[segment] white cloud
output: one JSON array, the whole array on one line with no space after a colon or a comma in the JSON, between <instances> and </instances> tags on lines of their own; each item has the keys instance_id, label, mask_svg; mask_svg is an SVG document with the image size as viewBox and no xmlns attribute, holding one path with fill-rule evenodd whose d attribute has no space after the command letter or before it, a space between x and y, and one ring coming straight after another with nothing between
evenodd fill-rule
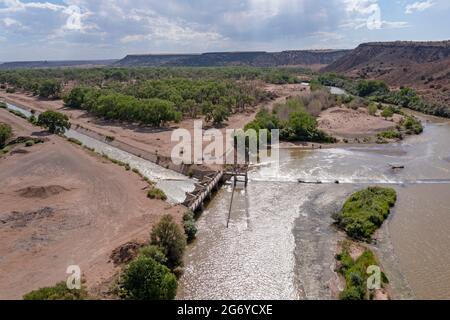
<instances>
[{"instance_id":1,"label":"white cloud","mask_svg":"<svg viewBox=\"0 0 450 320\"><path fill-rule=\"evenodd\" d=\"M406 7L405 13L407 14L411 14L415 12L421 12L426 10L434 6L436 4L431 0L426 0L428 1L416 2L412 4L408 4Z\"/></svg>"}]
</instances>

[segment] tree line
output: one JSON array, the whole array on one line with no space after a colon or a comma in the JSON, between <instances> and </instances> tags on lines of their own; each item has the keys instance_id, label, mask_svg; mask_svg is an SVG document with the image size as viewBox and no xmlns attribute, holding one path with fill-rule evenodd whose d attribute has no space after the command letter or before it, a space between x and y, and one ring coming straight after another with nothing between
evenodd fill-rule
<instances>
[{"instance_id":1,"label":"tree line","mask_svg":"<svg viewBox=\"0 0 450 320\"><path fill-rule=\"evenodd\" d=\"M132 84L118 83L105 89L82 86L75 87L63 98L67 107L87 110L95 115L109 119L138 123L155 126L161 126L170 121L180 122L183 118L195 118L199 116L204 116L206 121L220 124L227 120L230 114L244 111L267 98L265 93L253 87L229 81L197 80L177 78L173 79L151 80L137 82Z\"/></svg>"}]
</instances>

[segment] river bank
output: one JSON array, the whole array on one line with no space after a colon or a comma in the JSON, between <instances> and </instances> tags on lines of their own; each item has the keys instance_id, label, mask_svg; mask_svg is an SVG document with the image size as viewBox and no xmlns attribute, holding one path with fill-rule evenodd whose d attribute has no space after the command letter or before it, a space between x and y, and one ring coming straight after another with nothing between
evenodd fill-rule
<instances>
[{"instance_id":1,"label":"river bank","mask_svg":"<svg viewBox=\"0 0 450 320\"><path fill-rule=\"evenodd\" d=\"M45 143L26 148L18 147L23 152L14 152L0 159L1 211L0 231L2 235L2 241L0 245L0 299L20 299L23 294L41 287L51 286L67 277L66 270L69 265L79 265L86 280L89 290L94 290L117 272L117 268L110 260L110 256L114 249L130 241L145 241L153 225L157 223L162 215L171 214L181 221L184 209L162 201L148 199L145 190L149 185L133 173L111 163L95 153L89 152L56 136L48 136L38 128L0 108L0 121L8 123L12 126L15 135L34 136L49 139Z\"/></svg>"}]
</instances>

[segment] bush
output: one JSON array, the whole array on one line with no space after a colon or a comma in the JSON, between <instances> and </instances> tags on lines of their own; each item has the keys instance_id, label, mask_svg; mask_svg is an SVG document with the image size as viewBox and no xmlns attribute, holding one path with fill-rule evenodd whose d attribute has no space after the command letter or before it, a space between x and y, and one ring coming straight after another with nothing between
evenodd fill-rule
<instances>
[{"instance_id":1,"label":"bush","mask_svg":"<svg viewBox=\"0 0 450 320\"><path fill-rule=\"evenodd\" d=\"M140 256L134 261L130 263L125 273L121 282L121 287L124 291L124 297L128 299L137 300L171 300L175 298L177 289L177 280L174 274L165 266L159 263L153 259L145 256Z\"/></svg>"},{"instance_id":2,"label":"bush","mask_svg":"<svg viewBox=\"0 0 450 320\"><path fill-rule=\"evenodd\" d=\"M419 120L412 116L407 116L403 121L401 124L405 129L407 134L420 134L424 131L422 123Z\"/></svg>"},{"instance_id":3,"label":"bush","mask_svg":"<svg viewBox=\"0 0 450 320\"><path fill-rule=\"evenodd\" d=\"M64 114L50 110L40 114L38 118L38 125L42 126L48 129L49 132L53 134L62 134L71 127L68 116Z\"/></svg>"},{"instance_id":4,"label":"bush","mask_svg":"<svg viewBox=\"0 0 450 320\"><path fill-rule=\"evenodd\" d=\"M155 187L148 191L147 197L151 199L156 199L166 201L167 199L167 198L166 194L162 190Z\"/></svg>"},{"instance_id":5,"label":"bush","mask_svg":"<svg viewBox=\"0 0 450 320\"><path fill-rule=\"evenodd\" d=\"M141 249L139 253L140 255L145 257L154 259L157 262L163 265L167 265L167 258L159 247L150 245L145 247Z\"/></svg>"},{"instance_id":6,"label":"bush","mask_svg":"<svg viewBox=\"0 0 450 320\"><path fill-rule=\"evenodd\" d=\"M72 290L68 289L65 282L61 282L52 287L47 287L39 289L40 290L33 291L23 296L23 300L85 300L90 299L84 287L81 288L81 290Z\"/></svg>"},{"instance_id":7,"label":"bush","mask_svg":"<svg viewBox=\"0 0 450 320\"><path fill-rule=\"evenodd\" d=\"M394 112L393 108L389 107L385 107L387 108L384 108L381 114L381 116L387 119L388 118L394 117L393 116L395 112Z\"/></svg>"},{"instance_id":8,"label":"bush","mask_svg":"<svg viewBox=\"0 0 450 320\"><path fill-rule=\"evenodd\" d=\"M4 148L6 144L6 143L12 136L12 130L11 126L5 123L0 123L0 149Z\"/></svg>"},{"instance_id":9,"label":"bush","mask_svg":"<svg viewBox=\"0 0 450 320\"><path fill-rule=\"evenodd\" d=\"M30 141L26 141L25 146L27 147L31 147L35 145L33 144L35 144L33 140L28 140Z\"/></svg>"},{"instance_id":10,"label":"bush","mask_svg":"<svg viewBox=\"0 0 450 320\"><path fill-rule=\"evenodd\" d=\"M0 102L0 109L6 109L7 107L6 103L2 102Z\"/></svg>"},{"instance_id":11,"label":"bush","mask_svg":"<svg viewBox=\"0 0 450 320\"><path fill-rule=\"evenodd\" d=\"M172 216L166 214L157 225L153 229L151 233L151 244L159 247L164 253L168 260L167 265L172 269L182 265L182 260L183 256L186 246L186 238L179 225L174 222Z\"/></svg>"},{"instance_id":12,"label":"bush","mask_svg":"<svg viewBox=\"0 0 450 320\"><path fill-rule=\"evenodd\" d=\"M370 266L377 266L378 262L373 252L368 249L365 250L361 256L354 261L349 253L349 249L350 243L346 242L343 245L342 252L336 257L339 262L339 269L337 270L345 279L346 283L346 287L340 295L340 300L362 300L367 299L371 296L369 291L367 288L367 281L369 276L366 272ZM382 275L382 284L388 283L389 281L383 272Z\"/></svg>"},{"instance_id":13,"label":"bush","mask_svg":"<svg viewBox=\"0 0 450 320\"><path fill-rule=\"evenodd\" d=\"M347 200L342 209L338 214L334 216L337 223L350 237L362 240L369 241L374 233L382 224L388 216L390 212L390 208L394 206L397 200L396 191L390 188L371 187L355 193Z\"/></svg>"},{"instance_id":14,"label":"bush","mask_svg":"<svg viewBox=\"0 0 450 320\"><path fill-rule=\"evenodd\" d=\"M402 136L400 132L392 130L388 131L386 131L379 134L378 135L379 138L381 138L393 140L398 139L402 139Z\"/></svg>"},{"instance_id":15,"label":"bush","mask_svg":"<svg viewBox=\"0 0 450 320\"><path fill-rule=\"evenodd\" d=\"M10 93L11 94L16 92L16 89L12 87L8 87L6 90L6 93Z\"/></svg>"}]
</instances>

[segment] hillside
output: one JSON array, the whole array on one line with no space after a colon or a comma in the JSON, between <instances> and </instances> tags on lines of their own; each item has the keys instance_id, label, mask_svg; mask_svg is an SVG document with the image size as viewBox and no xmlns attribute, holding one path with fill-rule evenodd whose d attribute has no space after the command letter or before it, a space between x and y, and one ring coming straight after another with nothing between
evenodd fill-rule
<instances>
[{"instance_id":1,"label":"hillside","mask_svg":"<svg viewBox=\"0 0 450 320\"><path fill-rule=\"evenodd\" d=\"M310 51L287 51L271 53L267 52L222 52L198 54L177 54L155 55L151 54L147 55L129 55L114 64L117 66L126 67L151 66L180 66L203 67L228 66L247 66L260 67L293 66L327 65L346 55L349 50L312 50Z\"/></svg>"},{"instance_id":2,"label":"hillside","mask_svg":"<svg viewBox=\"0 0 450 320\"><path fill-rule=\"evenodd\" d=\"M328 72L334 72L357 78L377 79L386 81L390 86L395 87L407 86L416 89L427 101L442 105L450 105L450 41L442 41L440 42L394 42L372 43L362 44L349 54L341 58L324 68L323 71Z\"/></svg>"}]
</instances>

